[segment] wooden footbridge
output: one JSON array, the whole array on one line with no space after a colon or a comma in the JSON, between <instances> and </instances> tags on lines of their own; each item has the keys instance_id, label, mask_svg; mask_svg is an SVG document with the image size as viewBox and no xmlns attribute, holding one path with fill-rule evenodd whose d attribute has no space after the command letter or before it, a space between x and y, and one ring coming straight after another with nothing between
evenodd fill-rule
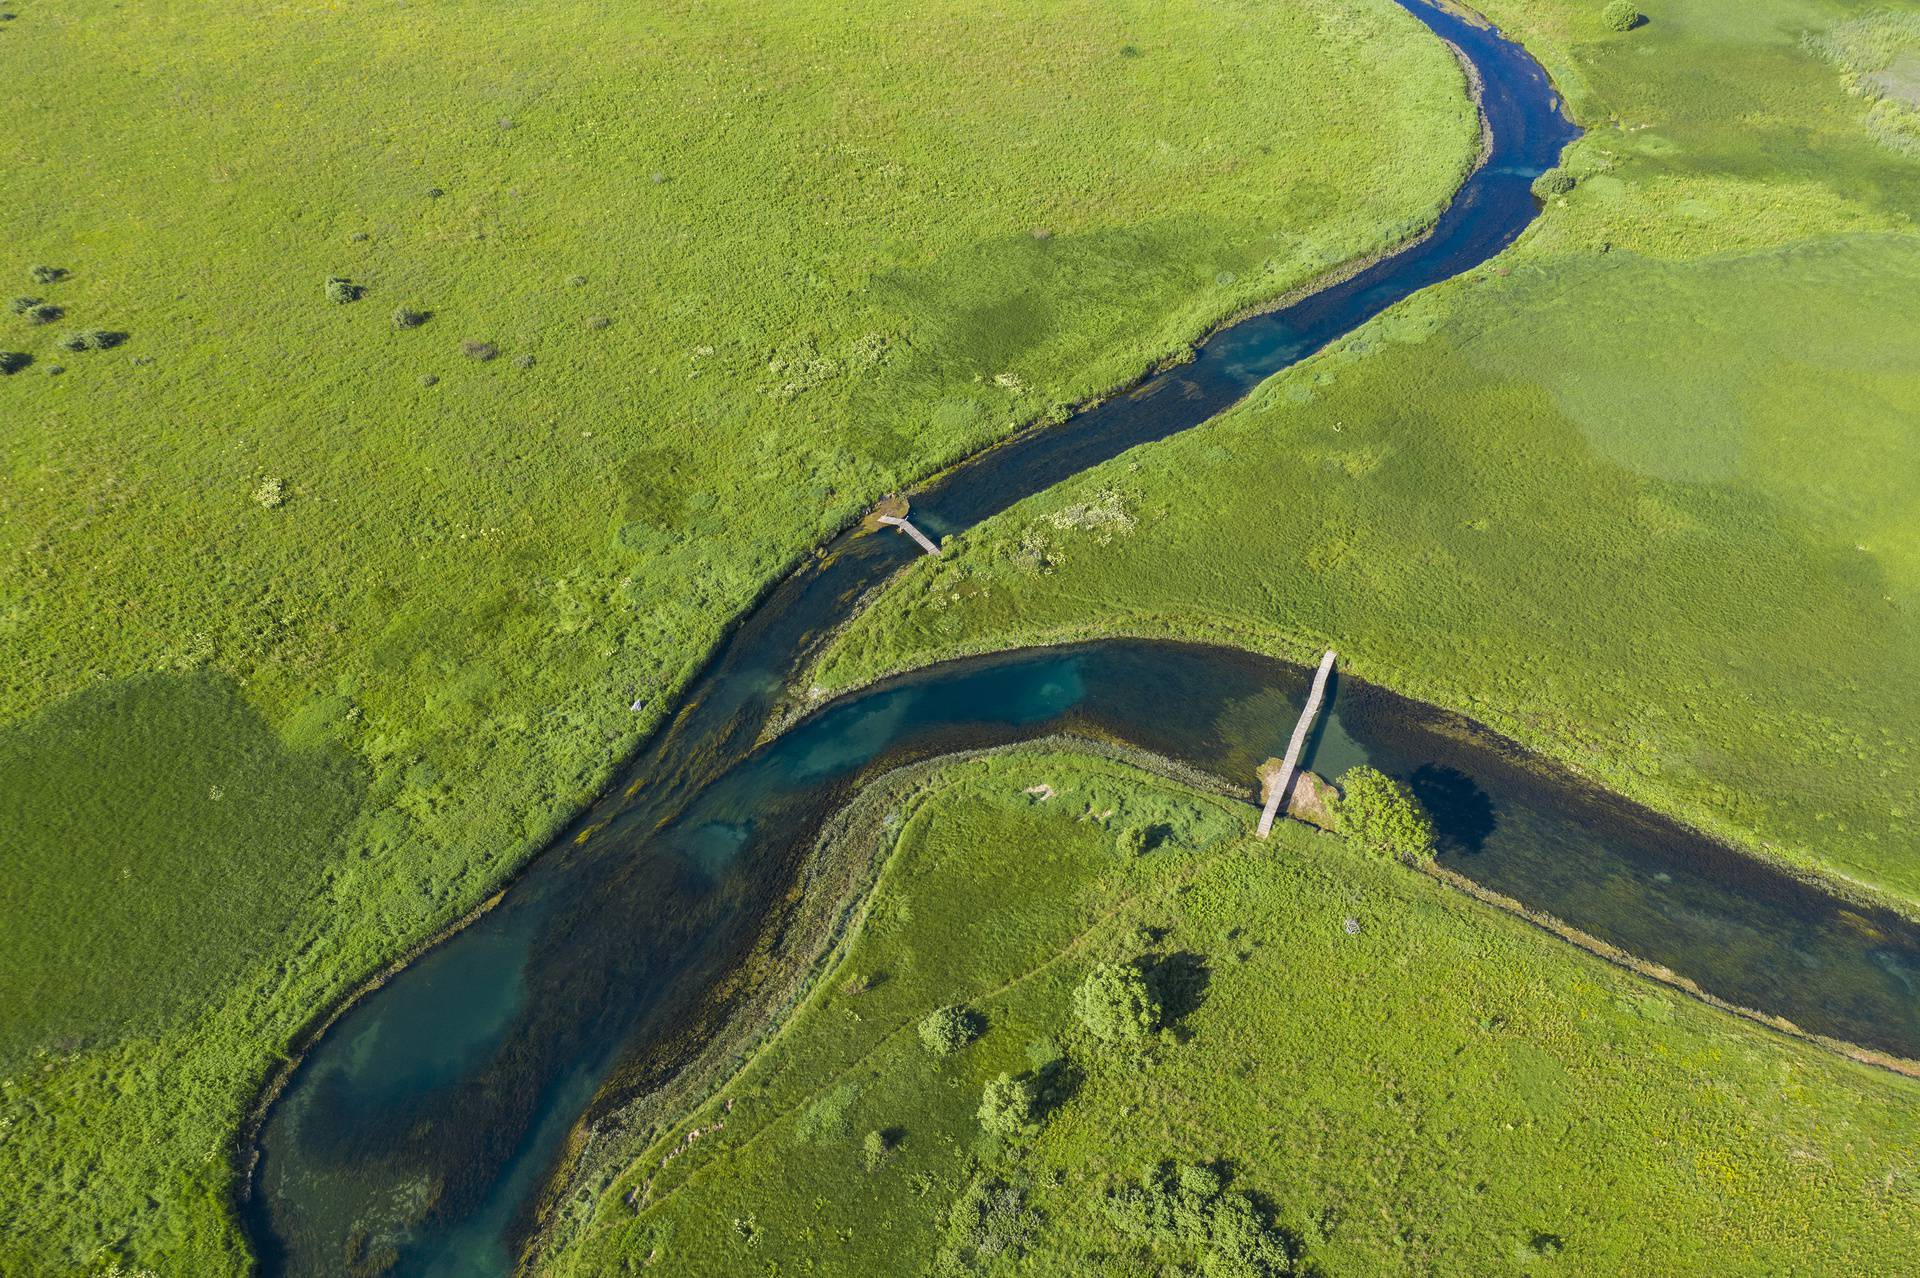
<instances>
[{"instance_id":1,"label":"wooden footbridge","mask_svg":"<svg viewBox=\"0 0 1920 1278\"><path fill-rule=\"evenodd\" d=\"M912 538L926 554L938 557L941 553L939 546L908 520L909 504L904 498L893 496L882 500L868 516L866 522L869 527L890 526Z\"/></svg>"},{"instance_id":2,"label":"wooden footbridge","mask_svg":"<svg viewBox=\"0 0 1920 1278\"><path fill-rule=\"evenodd\" d=\"M878 516L876 522L896 527L916 541L927 554L937 556L941 553L939 547L920 530L905 518L888 515Z\"/></svg>"},{"instance_id":3,"label":"wooden footbridge","mask_svg":"<svg viewBox=\"0 0 1920 1278\"><path fill-rule=\"evenodd\" d=\"M1262 839L1268 838L1275 819L1290 790L1299 758L1322 703L1326 685L1334 665L1336 653L1330 649L1323 656L1304 708L1293 732L1285 757L1272 781L1257 829L1257 835Z\"/></svg>"}]
</instances>

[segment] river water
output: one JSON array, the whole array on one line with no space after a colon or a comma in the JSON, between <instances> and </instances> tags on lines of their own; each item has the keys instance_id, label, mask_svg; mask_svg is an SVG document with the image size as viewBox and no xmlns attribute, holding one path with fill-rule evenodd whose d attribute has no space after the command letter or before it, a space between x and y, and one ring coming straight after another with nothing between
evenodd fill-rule
<instances>
[{"instance_id":1,"label":"river water","mask_svg":"<svg viewBox=\"0 0 1920 1278\"><path fill-rule=\"evenodd\" d=\"M1309 673L1269 658L1199 646L1119 641L939 665L832 703L763 747L755 745L822 637L915 552L903 536L848 532L773 589L724 642L667 727L625 768L619 784L519 878L500 905L352 1007L315 1043L266 1117L245 1214L266 1273L500 1278L512 1271L533 1203L568 1136L617 1067L680 1025L746 947L828 816L875 774L922 758L1061 732L1132 744L1248 784L1259 760L1283 752ZM1689 977L1714 994L1862 1044L1920 1057L1920 931L1894 917L1853 909L1624 801L1598 792L1460 720L1350 680L1340 682L1305 762L1325 774L1364 760L1409 780L1437 817L1445 862L1476 880ZM1463 52L1479 72L1492 149L1426 239L1307 299L1216 334L1194 360L1059 426L1018 438L952 469L913 497L913 520L936 537L961 530L1096 463L1207 420L1271 376L1419 289L1477 266L1512 241L1537 212L1528 187L1575 135L1544 73L1518 45L1417 0L1401 0L1409 12Z\"/></svg>"}]
</instances>

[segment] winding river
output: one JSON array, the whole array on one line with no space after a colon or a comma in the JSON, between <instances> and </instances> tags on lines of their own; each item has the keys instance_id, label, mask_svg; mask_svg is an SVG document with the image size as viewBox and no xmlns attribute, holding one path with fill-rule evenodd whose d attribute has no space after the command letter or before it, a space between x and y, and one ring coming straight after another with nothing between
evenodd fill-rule
<instances>
[{"instance_id":1,"label":"winding river","mask_svg":"<svg viewBox=\"0 0 1920 1278\"><path fill-rule=\"evenodd\" d=\"M671 721L626 769L620 784L526 870L499 905L353 1005L318 1038L272 1105L260 1130L245 1216L265 1272L498 1278L512 1271L536 1201L571 1133L620 1066L667 1037L751 945L768 904L786 888L824 821L880 772L936 755L1064 732L1139 746L1227 778L1250 778L1257 761L1279 752L1307 688L1308 672L1268 658L1203 646L1117 641L945 663L832 702L764 745L787 688L826 635L915 551L903 536L844 533L771 591L724 642ZM1307 765L1332 775L1363 759L1408 779L1437 815L1443 865L1688 978L1718 997L1787 1017L1807 1029L1909 1057L1920 1056L1920 928L1876 911L1855 909L1551 767L1455 717L1346 679L1311 745ZM1207 420L1269 377L1419 289L1477 266L1511 242L1537 211L1528 187L1575 135L1542 69L1517 45L1420 0L1400 2L1478 70L1491 149L1426 238L1284 309L1242 321L1211 338L1195 359L1059 426L1018 437L950 470L913 497L913 519L934 536L957 532L1100 461Z\"/></svg>"}]
</instances>

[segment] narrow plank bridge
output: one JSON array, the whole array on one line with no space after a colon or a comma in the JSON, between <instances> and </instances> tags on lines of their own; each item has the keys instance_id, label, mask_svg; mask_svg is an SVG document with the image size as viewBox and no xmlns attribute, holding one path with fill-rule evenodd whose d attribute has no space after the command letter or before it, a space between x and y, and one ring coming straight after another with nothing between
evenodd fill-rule
<instances>
[{"instance_id":1,"label":"narrow plank bridge","mask_svg":"<svg viewBox=\"0 0 1920 1278\"><path fill-rule=\"evenodd\" d=\"M877 516L876 522L894 527L912 537L928 555L939 556L941 552L938 546L906 518L889 514Z\"/></svg>"},{"instance_id":2,"label":"narrow plank bridge","mask_svg":"<svg viewBox=\"0 0 1920 1278\"><path fill-rule=\"evenodd\" d=\"M1268 838L1279 810L1289 792L1299 758L1321 705L1326 685L1334 665L1336 653L1330 649L1323 656L1304 708L1294 730L1284 759L1272 785L1257 828L1257 836L1262 839Z\"/></svg>"}]
</instances>

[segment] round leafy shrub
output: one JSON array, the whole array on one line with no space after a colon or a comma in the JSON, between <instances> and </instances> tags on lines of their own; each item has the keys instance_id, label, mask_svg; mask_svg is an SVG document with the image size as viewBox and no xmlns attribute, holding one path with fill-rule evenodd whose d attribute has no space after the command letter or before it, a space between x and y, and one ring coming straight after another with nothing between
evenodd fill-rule
<instances>
[{"instance_id":1,"label":"round leafy shrub","mask_svg":"<svg viewBox=\"0 0 1920 1278\"><path fill-rule=\"evenodd\" d=\"M358 300L362 295L363 289L345 277L329 276L325 282L325 293L328 300L337 304L345 304Z\"/></svg>"},{"instance_id":2,"label":"round leafy shrub","mask_svg":"<svg viewBox=\"0 0 1920 1278\"><path fill-rule=\"evenodd\" d=\"M27 296L17 296L9 300L9 311L15 315L26 315L42 302L42 298Z\"/></svg>"},{"instance_id":3,"label":"round leafy shrub","mask_svg":"<svg viewBox=\"0 0 1920 1278\"><path fill-rule=\"evenodd\" d=\"M57 345L70 352L97 351L110 349L120 344L125 338L125 334L104 330L94 329L74 332L62 337Z\"/></svg>"},{"instance_id":4,"label":"round leafy shrub","mask_svg":"<svg viewBox=\"0 0 1920 1278\"><path fill-rule=\"evenodd\" d=\"M468 358L482 362L489 361L497 357L499 353L497 346L490 342L468 339L461 343L461 352Z\"/></svg>"},{"instance_id":5,"label":"round leafy shrub","mask_svg":"<svg viewBox=\"0 0 1920 1278\"><path fill-rule=\"evenodd\" d=\"M1266 1204L1245 1191L1228 1187L1229 1176L1218 1166L1167 1163L1146 1170L1137 1183L1110 1193L1105 1203L1110 1218L1125 1232L1200 1259L1201 1271L1213 1278L1278 1278L1299 1273L1300 1248L1296 1240L1276 1221Z\"/></svg>"},{"instance_id":6,"label":"round leafy shrub","mask_svg":"<svg viewBox=\"0 0 1920 1278\"><path fill-rule=\"evenodd\" d=\"M1104 962L1096 965L1074 992L1072 1002L1075 1015L1098 1039L1111 1044L1141 1043L1160 1028L1163 1009L1139 968L1132 964Z\"/></svg>"},{"instance_id":7,"label":"round leafy shrub","mask_svg":"<svg viewBox=\"0 0 1920 1278\"><path fill-rule=\"evenodd\" d=\"M991 1134L1011 1140L1032 1132L1038 1125L1038 1093L1033 1081L1026 1076L1016 1076L1003 1072L985 1085L977 1116L983 1128Z\"/></svg>"},{"instance_id":8,"label":"round leafy shrub","mask_svg":"<svg viewBox=\"0 0 1920 1278\"><path fill-rule=\"evenodd\" d=\"M531 354L524 354L514 360L516 367L523 369L529 369L535 366L536 362L536 358Z\"/></svg>"},{"instance_id":9,"label":"round leafy shrub","mask_svg":"<svg viewBox=\"0 0 1920 1278\"><path fill-rule=\"evenodd\" d=\"M63 308L57 305L49 303L40 303L29 308L25 313L30 322L39 325L51 323L61 318L65 313Z\"/></svg>"},{"instance_id":10,"label":"round leafy shrub","mask_svg":"<svg viewBox=\"0 0 1920 1278\"><path fill-rule=\"evenodd\" d=\"M919 1037L928 1051L936 1055L947 1055L959 1050L978 1038L983 1028L980 1015L965 1005L949 1005L935 1010L921 1021L918 1028Z\"/></svg>"},{"instance_id":11,"label":"round leafy shrub","mask_svg":"<svg viewBox=\"0 0 1920 1278\"><path fill-rule=\"evenodd\" d=\"M1544 201L1570 193L1576 185L1576 178L1564 168L1554 168L1542 174L1533 181L1531 188L1533 194Z\"/></svg>"},{"instance_id":12,"label":"round leafy shrub","mask_svg":"<svg viewBox=\"0 0 1920 1278\"><path fill-rule=\"evenodd\" d=\"M68 275L67 269L41 265L35 265L30 268L29 275L34 282L40 284L51 284L59 282Z\"/></svg>"},{"instance_id":13,"label":"round leafy shrub","mask_svg":"<svg viewBox=\"0 0 1920 1278\"><path fill-rule=\"evenodd\" d=\"M392 322L397 329L412 329L423 325L430 317L429 313L402 307L395 310L392 317Z\"/></svg>"},{"instance_id":14,"label":"round leafy shrub","mask_svg":"<svg viewBox=\"0 0 1920 1278\"><path fill-rule=\"evenodd\" d=\"M863 1141L863 1159L866 1169L870 1172L879 1168L895 1151L899 1142L899 1133L889 1130L875 1129L867 1132Z\"/></svg>"},{"instance_id":15,"label":"round leafy shrub","mask_svg":"<svg viewBox=\"0 0 1920 1278\"><path fill-rule=\"evenodd\" d=\"M1634 29L1643 21L1643 15L1627 0L1611 0L1602 11L1602 20L1606 27L1613 31L1624 32Z\"/></svg>"},{"instance_id":16,"label":"round leafy shrub","mask_svg":"<svg viewBox=\"0 0 1920 1278\"><path fill-rule=\"evenodd\" d=\"M0 352L0 375L10 375L24 369L30 365L32 360L30 355L20 352Z\"/></svg>"},{"instance_id":17,"label":"round leafy shrub","mask_svg":"<svg viewBox=\"0 0 1920 1278\"><path fill-rule=\"evenodd\" d=\"M1368 851L1412 862L1429 862L1435 857L1436 833L1431 818L1404 784L1367 765L1353 768L1342 777L1343 794L1336 810L1338 832Z\"/></svg>"}]
</instances>

